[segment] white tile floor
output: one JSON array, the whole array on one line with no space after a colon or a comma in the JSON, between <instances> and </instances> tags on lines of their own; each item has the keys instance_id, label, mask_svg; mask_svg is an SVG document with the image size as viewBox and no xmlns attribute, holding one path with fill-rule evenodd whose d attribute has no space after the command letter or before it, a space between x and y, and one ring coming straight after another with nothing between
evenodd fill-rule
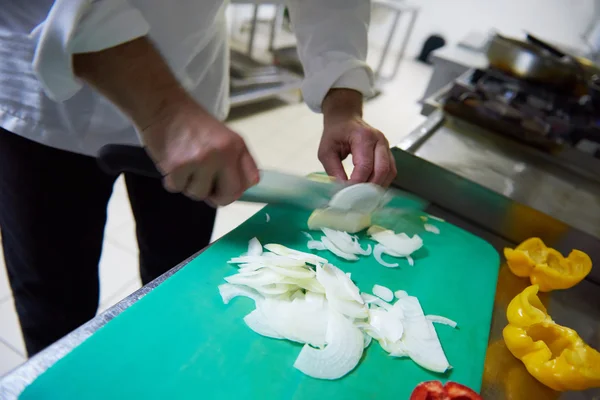
<instances>
[{"instance_id":1,"label":"white tile floor","mask_svg":"<svg viewBox=\"0 0 600 400\"><path fill-rule=\"evenodd\" d=\"M302 104L294 104L268 110L229 122L230 127L241 134L245 139L260 166L264 168L275 168L297 174L305 174L323 169L316 157L319 137L322 129L320 116L312 113ZM118 179L110 202L102 258L100 262L101 297L100 312L129 294L141 286L137 268L137 244L135 238L135 225L122 179ZM429 67L406 60L402 65L396 80L385 86L383 94L365 105L365 119L386 134L392 145L397 144L402 137L424 119L419 113L420 108L416 103L422 94L431 72ZM0 376L21 363L26 359L24 347L4 266L0 248ZM219 209L213 236L213 240L224 235L259 210L260 206L238 203Z\"/></svg>"}]
</instances>

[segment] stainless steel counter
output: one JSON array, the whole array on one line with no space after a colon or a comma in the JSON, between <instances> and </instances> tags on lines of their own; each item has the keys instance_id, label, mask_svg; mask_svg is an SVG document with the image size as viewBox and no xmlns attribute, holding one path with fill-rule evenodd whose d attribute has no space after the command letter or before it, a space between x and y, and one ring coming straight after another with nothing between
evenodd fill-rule
<instances>
[{"instance_id":1,"label":"stainless steel counter","mask_svg":"<svg viewBox=\"0 0 600 400\"><path fill-rule=\"evenodd\" d=\"M395 185L430 201L428 211L487 240L499 251L508 246L512 246L529 236L537 235L564 253L573 248L579 248L589 253L595 261L600 260L600 238L592 221L598 221L597 187L581 176L571 179L560 171L532 162L528 156L517 157L519 151L506 147L485 136L480 141L477 132L467 125L450 121L443 114L435 113L393 151L399 172ZM558 394L548 390L531 377L520 363L512 357L501 341L501 332L506 323L505 310L510 299L528 285L528 281L513 275L502 265L499 277L481 395L487 400L508 398L517 399L600 399L600 390ZM0 399L15 399L28 384L90 335L184 266L186 261L155 281L139 290L77 330L32 358L0 380ZM600 288L596 279L600 268L596 267L594 276L569 290L553 292L541 298L557 322L576 329L587 342L600 349ZM556 210L561 218L580 225L580 230L547 214ZM590 208L589 221L579 216L588 211L582 207L583 203ZM562 195L559 200L543 198L547 196ZM465 290L472 284L477 282L465 282ZM575 195L571 194L570 190L582 192ZM556 193L549 189L556 185Z\"/></svg>"}]
</instances>

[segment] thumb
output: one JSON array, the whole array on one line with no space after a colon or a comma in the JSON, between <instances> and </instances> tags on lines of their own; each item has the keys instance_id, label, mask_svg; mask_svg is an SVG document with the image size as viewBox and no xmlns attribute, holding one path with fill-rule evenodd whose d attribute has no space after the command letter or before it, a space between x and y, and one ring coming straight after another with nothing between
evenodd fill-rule
<instances>
[{"instance_id":1,"label":"thumb","mask_svg":"<svg viewBox=\"0 0 600 400\"><path fill-rule=\"evenodd\" d=\"M342 158L340 153L331 147L320 149L319 152L318 157L324 168L327 174L334 177L339 180L344 181L348 180L346 173L342 164Z\"/></svg>"}]
</instances>

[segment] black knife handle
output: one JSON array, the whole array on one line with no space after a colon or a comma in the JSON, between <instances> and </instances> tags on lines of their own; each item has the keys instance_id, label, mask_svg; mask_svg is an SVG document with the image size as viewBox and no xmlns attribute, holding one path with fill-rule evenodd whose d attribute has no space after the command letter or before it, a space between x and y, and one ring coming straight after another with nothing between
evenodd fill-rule
<instances>
[{"instance_id":1,"label":"black knife handle","mask_svg":"<svg viewBox=\"0 0 600 400\"><path fill-rule=\"evenodd\" d=\"M148 177L161 179L163 176L147 153L143 147L128 145L120 145L113 144L103 146L100 150L97 157L97 161L102 170L111 175L117 175L124 172L128 172Z\"/></svg>"}]
</instances>

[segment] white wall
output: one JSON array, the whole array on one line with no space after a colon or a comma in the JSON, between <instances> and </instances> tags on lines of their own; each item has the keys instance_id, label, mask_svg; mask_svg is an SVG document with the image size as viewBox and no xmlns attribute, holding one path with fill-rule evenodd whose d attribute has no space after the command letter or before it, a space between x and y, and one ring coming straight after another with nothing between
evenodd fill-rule
<instances>
[{"instance_id":1,"label":"white wall","mask_svg":"<svg viewBox=\"0 0 600 400\"><path fill-rule=\"evenodd\" d=\"M443 35L449 44L456 44L471 31L479 31L484 33L493 28L506 35L522 37L524 29L547 40L573 46L582 46L581 34L585 32L594 16L594 0L410 0L409 2L420 7L420 11L406 55L412 57L419 53L423 43L430 34L437 33ZM384 22L390 22L389 18L381 18L381 14L374 12L372 21L371 44L374 47L382 46L387 26Z\"/></svg>"}]
</instances>

